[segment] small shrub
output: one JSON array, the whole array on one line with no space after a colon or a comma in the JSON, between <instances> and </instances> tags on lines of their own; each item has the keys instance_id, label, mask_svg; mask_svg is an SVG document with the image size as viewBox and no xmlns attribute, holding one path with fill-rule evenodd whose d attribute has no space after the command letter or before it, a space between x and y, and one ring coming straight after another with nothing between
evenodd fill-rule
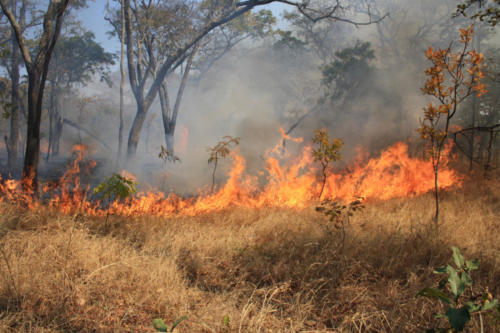
<instances>
[{"instance_id":1,"label":"small shrub","mask_svg":"<svg viewBox=\"0 0 500 333\"><path fill-rule=\"evenodd\" d=\"M316 211L317 211L327 216L332 223L334 228L341 231L342 239L342 249L344 248L345 240L345 225L349 223L349 219L353 216L354 212L362 210L365 207L362 203L363 197L357 197L355 200L347 204L336 201L327 200L323 201L320 205L316 207ZM329 227L327 232L332 233Z\"/></svg>"},{"instance_id":2,"label":"small shrub","mask_svg":"<svg viewBox=\"0 0 500 333\"><path fill-rule=\"evenodd\" d=\"M231 151L230 147L232 143L235 146L239 145L240 137L224 136L222 140L218 142L215 146L206 148L210 154L208 161L208 164L213 163L214 167L212 174L212 181L211 192L213 192L215 187L215 175L219 159L223 158L229 155Z\"/></svg>"},{"instance_id":3,"label":"small shrub","mask_svg":"<svg viewBox=\"0 0 500 333\"><path fill-rule=\"evenodd\" d=\"M106 218L106 225L108 220L109 214L109 207L112 200L128 198L137 192L136 186L137 182L132 179L127 178L115 173L109 178L105 178L95 189L94 187L93 193L102 198L106 199L108 207Z\"/></svg>"},{"instance_id":4,"label":"small shrub","mask_svg":"<svg viewBox=\"0 0 500 333\"><path fill-rule=\"evenodd\" d=\"M457 247L452 247L453 254L452 256L455 267L450 265L439 267L433 273L437 274L447 275L440 282L438 288L425 288L418 293L418 296L423 296L432 299L437 299L443 303L446 307L446 312L443 314L437 314L435 318L443 318L448 320L448 328L429 329L428 332L459 332L463 331L466 325L470 320L472 315L476 315L489 314L497 317L496 320L500 319L500 307L498 302L487 290L479 294L473 293L472 286L472 279L470 275L473 270L477 270L479 266L479 260L465 260Z\"/></svg>"},{"instance_id":5,"label":"small shrub","mask_svg":"<svg viewBox=\"0 0 500 333\"><path fill-rule=\"evenodd\" d=\"M312 156L315 161L320 163L322 168L322 184L318 199L321 199L322 193L323 193L327 177L327 170L330 164L330 163L341 160L341 156L340 151L344 143L342 139L335 138L330 142L329 134L327 129L315 129L314 132L313 143L320 145L318 148L312 150Z\"/></svg>"},{"instance_id":6,"label":"small shrub","mask_svg":"<svg viewBox=\"0 0 500 333\"><path fill-rule=\"evenodd\" d=\"M158 318L153 320L153 326L157 331L162 332L173 332L176 327L183 321L187 319L187 316L183 316L175 321L172 325L169 331L168 328L168 327L163 320L163 319Z\"/></svg>"}]
</instances>

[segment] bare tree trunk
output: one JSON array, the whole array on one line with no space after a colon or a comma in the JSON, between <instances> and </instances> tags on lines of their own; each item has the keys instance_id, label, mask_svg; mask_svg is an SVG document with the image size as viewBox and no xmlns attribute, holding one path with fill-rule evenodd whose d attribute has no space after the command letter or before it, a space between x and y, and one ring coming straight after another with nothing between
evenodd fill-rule
<instances>
[{"instance_id":1,"label":"bare tree trunk","mask_svg":"<svg viewBox=\"0 0 500 333\"><path fill-rule=\"evenodd\" d=\"M129 136L128 140L127 151L127 158L130 159L135 157L139 140L141 130L147 115L147 111L142 100L138 99L137 102L137 112L132 125Z\"/></svg>"},{"instance_id":2,"label":"bare tree trunk","mask_svg":"<svg viewBox=\"0 0 500 333\"><path fill-rule=\"evenodd\" d=\"M46 160L47 162L50 159L53 147L54 128L54 110L53 110L55 105L54 98L54 84L55 83L51 82L50 88L49 107L49 133L48 146Z\"/></svg>"},{"instance_id":3,"label":"bare tree trunk","mask_svg":"<svg viewBox=\"0 0 500 333\"><path fill-rule=\"evenodd\" d=\"M123 148L123 141L124 119L124 96L125 74L126 76L125 69L125 63L124 65L125 57L125 15L124 11L123 0L121 2L121 47L120 70L121 79L120 82L120 101L119 122L118 145L117 159L119 164Z\"/></svg>"},{"instance_id":4,"label":"bare tree trunk","mask_svg":"<svg viewBox=\"0 0 500 333\"><path fill-rule=\"evenodd\" d=\"M140 132L147 113L158 93L166 77L170 72L184 58L188 51L197 45L205 35L217 27L230 21L248 12L260 3L254 2L250 2L230 14L220 17L209 22L181 47L169 55L168 59L159 68L156 72L152 82L146 94L144 93L145 83L149 72L141 73L140 68L142 64L140 60L140 47L139 52L135 52L134 48L136 44L134 40L133 32L132 11L130 7L130 0L123 0L122 5L124 8L126 41L127 51L128 74L131 88L137 103L137 112L130 131L127 148L127 158L130 160L135 156L139 139ZM172 114L173 118L177 117Z\"/></svg>"},{"instance_id":5,"label":"bare tree trunk","mask_svg":"<svg viewBox=\"0 0 500 333\"><path fill-rule=\"evenodd\" d=\"M64 98L64 90L60 88L56 87L55 90L54 103L55 101L53 124L54 128L53 139L53 156L58 156L60 149L60 143L62 135L63 127L63 115L62 115L64 104L63 106Z\"/></svg>"},{"instance_id":6,"label":"bare tree trunk","mask_svg":"<svg viewBox=\"0 0 500 333\"><path fill-rule=\"evenodd\" d=\"M215 188L215 175L217 167L218 162L218 158L216 157L215 159L213 172L212 173L212 180L211 193L213 193Z\"/></svg>"},{"instance_id":7,"label":"bare tree trunk","mask_svg":"<svg viewBox=\"0 0 500 333\"><path fill-rule=\"evenodd\" d=\"M51 156L56 156L59 154L59 150L63 127L63 118L62 114L63 106L64 93L63 89L59 88L56 83L52 82L51 87L49 103L50 103L49 108L49 146L46 158L47 162Z\"/></svg>"},{"instance_id":8,"label":"bare tree trunk","mask_svg":"<svg viewBox=\"0 0 500 333\"><path fill-rule=\"evenodd\" d=\"M434 187L435 207L435 211L434 222L436 229L438 228L439 224L439 202L438 183L439 161L439 159L434 170Z\"/></svg>"},{"instance_id":9,"label":"bare tree trunk","mask_svg":"<svg viewBox=\"0 0 500 333\"><path fill-rule=\"evenodd\" d=\"M27 129L26 150L23 171L23 178L31 178L33 182L33 186L36 188L38 172L38 166L40 151L40 129L41 117L42 103L43 89L41 89L40 78L40 74L35 69L34 73L29 73L28 100L28 120Z\"/></svg>"},{"instance_id":10,"label":"bare tree trunk","mask_svg":"<svg viewBox=\"0 0 500 333\"><path fill-rule=\"evenodd\" d=\"M18 152L18 145L20 133L19 128L19 82L20 78L19 69L19 58L20 56L16 38L14 37L14 33L11 34L13 35L12 42L11 65L10 75L11 77L11 103L12 105L10 115L10 134L6 143L6 145L8 156L8 167L11 173L14 172L17 164ZM16 1L12 1L12 7L14 12L16 12Z\"/></svg>"},{"instance_id":11,"label":"bare tree trunk","mask_svg":"<svg viewBox=\"0 0 500 333\"><path fill-rule=\"evenodd\" d=\"M174 138L177 118L185 88L188 78L194 57L198 51L200 46L199 41L195 46L186 63L178 90L173 110L171 111L166 82L163 83L159 91L160 99L165 138L166 148L170 156L174 156Z\"/></svg>"},{"instance_id":12,"label":"bare tree trunk","mask_svg":"<svg viewBox=\"0 0 500 333\"><path fill-rule=\"evenodd\" d=\"M472 108L471 123L470 127L473 129L470 131L469 146L469 171L472 171L473 167L474 150L474 139L475 133L474 129L476 125L476 116L478 104L478 98L475 93L472 96ZM481 40L480 31L480 26L475 31L474 40L475 38L476 48L477 52L480 52L480 45Z\"/></svg>"}]
</instances>

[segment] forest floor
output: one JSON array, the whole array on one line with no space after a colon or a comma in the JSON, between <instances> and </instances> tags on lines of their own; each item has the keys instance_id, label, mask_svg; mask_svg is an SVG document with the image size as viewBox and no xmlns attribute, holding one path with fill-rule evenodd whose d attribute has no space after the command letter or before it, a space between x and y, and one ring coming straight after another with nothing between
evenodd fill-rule
<instances>
[{"instance_id":1,"label":"forest floor","mask_svg":"<svg viewBox=\"0 0 500 333\"><path fill-rule=\"evenodd\" d=\"M493 297L500 298L500 182L477 179L465 183L463 188L442 192L441 217L439 234L430 229L434 207L432 194L408 198L366 202L363 210L355 213L346 226L344 242L340 230L331 227L329 220L312 206L303 210L277 209L234 209L192 217L158 218L143 216L128 218L111 216L106 224L105 219L78 215L68 216L46 210L30 211L5 202L0 204L0 332L153 332L152 320L162 317L168 325L187 315L174 332L419 332L446 323L433 315L445 309L436 302L416 295L423 287L436 287L440 279L432 269L451 262L451 246L458 246L466 258L480 258L480 268L472 274L476 291L488 288ZM474 316L466 329L471 332L479 332L479 318ZM485 332L496 332L489 320L485 325Z\"/></svg>"}]
</instances>

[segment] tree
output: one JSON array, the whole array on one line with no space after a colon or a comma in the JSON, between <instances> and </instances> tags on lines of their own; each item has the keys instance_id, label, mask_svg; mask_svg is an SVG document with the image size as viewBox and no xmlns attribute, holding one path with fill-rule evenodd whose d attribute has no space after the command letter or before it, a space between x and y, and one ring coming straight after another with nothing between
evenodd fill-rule
<instances>
[{"instance_id":1,"label":"tree","mask_svg":"<svg viewBox=\"0 0 500 333\"><path fill-rule=\"evenodd\" d=\"M63 98L75 84L84 85L93 79L93 76L98 73L101 74L101 80L106 81L110 86L109 72L108 65L113 65L115 56L111 53L107 52L95 41L95 37L92 32L84 31L71 31L70 35L61 37L55 47L49 71L48 78L50 85L49 113L50 117L49 140L49 146L47 156L47 161L51 153L56 156L59 152L59 145L62 133L64 120L63 111Z\"/></svg>"},{"instance_id":2,"label":"tree","mask_svg":"<svg viewBox=\"0 0 500 333\"><path fill-rule=\"evenodd\" d=\"M492 26L496 26L500 18L500 0L484 1L486 0L467 0L457 5L457 10L455 16L461 15L466 17L469 16L473 19L478 19L481 21L485 21ZM472 13L468 13L471 8L475 8Z\"/></svg>"},{"instance_id":3,"label":"tree","mask_svg":"<svg viewBox=\"0 0 500 333\"><path fill-rule=\"evenodd\" d=\"M427 50L426 57L433 64L425 72L427 79L421 92L438 100L436 105L430 103L424 109L424 116L421 126L418 131L423 139L427 141L429 147L428 152L432 162L434 177L435 210L434 223L437 228L439 219L439 211L438 178L442 152L449 132L451 120L456 113L459 105L472 94L476 92L478 97L487 92L484 84L480 81L484 76L482 70L483 55L470 48L473 31L472 27L460 30L461 34L460 41L462 45L456 53L452 52L452 45L447 48L434 51L432 47Z\"/></svg>"},{"instance_id":4,"label":"tree","mask_svg":"<svg viewBox=\"0 0 500 333\"><path fill-rule=\"evenodd\" d=\"M6 68L10 78L10 87L11 97L9 107L10 132L9 136L5 136L6 145L8 156L8 167L11 173L15 172L18 157L20 133L20 126L19 117L24 107L21 93L20 72L19 68L21 59L20 51L15 36L15 31L10 27L3 32L2 39L11 43L9 55L2 58L3 66ZM25 30L29 26L39 25L39 18L31 12L31 21L28 25L26 21L26 12L29 5L27 0L12 0L9 7L19 23L21 30Z\"/></svg>"},{"instance_id":5,"label":"tree","mask_svg":"<svg viewBox=\"0 0 500 333\"><path fill-rule=\"evenodd\" d=\"M164 50L152 50L144 46L137 38L142 35L133 32L145 28L143 22L136 17L134 22L132 14L136 15L141 11L136 6L132 9L129 0L124 0L126 42L127 48L127 58L130 84L137 104L137 112L130 131L127 150L129 158L135 156L140 133L148 111L163 86L165 78L183 63L190 60L197 50L203 38L215 29L249 12L254 8L274 2L282 2L295 7L304 15L312 20L331 19L355 23L342 15L347 5L340 0L333 4L325 4L321 5L301 2L274 0L256 0L233 2L224 2L214 1L201 3L199 7L194 6L192 11L188 3L178 2L174 4L168 4L162 1L158 1L154 3L163 6L154 11L155 15L167 17L171 20L157 27L162 29L166 33L158 35L167 38L169 34L173 34L170 44ZM143 8L153 5L153 1L145 2L140 3ZM153 51L157 51L161 57L152 57ZM143 65L143 59L147 59L145 71ZM146 83L150 77L152 82L148 86Z\"/></svg>"},{"instance_id":6,"label":"tree","mask_svg":"<svg viewBox=\"0 0 500 333\"><path fill-rule=\"evenodd\" d=\"M326 89L326 97L333 101L340 101L342 102L353 99L354 95L359 95L359 90L364 84L368 76L373 72L373 68L369 62L375 58L374 52L369 42L363 42L357 41L354 47L349 47L335 53L335 59L329 63L322 66L322 81Z\"/></svg>"},{"instance_id":7,"label":"tree","mask_svg":"<svg viewBox=\"0 0 500 333\"><path fill-rule=\"evenodd\" d=\"M230 147L232 143L235 146L239 145L240 137L224 136L221 141L219 141L216 145L212 147L208 147L207 149L210 154L207 164L214 163L214 168L212 174L212 181L211 192L215 191L214 190L215 184L215 175L219 159L226 157L231 152Z\"/></svg>"},{"instance_id":8,"label":"tree","mask_svg":"<svg viewBox=\"0 0 500 333\"><path fill-rule=\"evenodd\" d=\"M341 155L340 150L344 143L342 139L334 138L330 141L329 132L325 129L318 129L314 131L313 143L317 144L319 146L312 150L312 154L314 161L319 162L321 166L322 181L321 185L321 189L318 198L320 200L323 193L327 178L327 174L328 168L332 162L337 161L341 159Z\"/></svg>"},{"instance_id":9,"label":"tree","mask_svg":"<svg viewBox=\"0 0 500 333\"><path fill-rule=\"evenodd\" d=\"M348 47L334 53L334 57L329 61L320 67L322 76L321 84L322 84L324 91L323 95L318 96L314 106L310 108L291 125L286 133L288 136L305 119L312 114L321 110L329 109L333 110L338 109L345 110L348 103L356 100L356 99L365 95L373 88L370 81L374 69L370 62L375 58L374 52L369 42L363 42L357 41L353 47ZM337 104L337 108L331 107Z\"/></svg>"},{"instance_id":10,"label":"tree","mask_svg":"<svg viewBox=\"0 0 500 333\"><path fill-rule=\"evenodd\" d=\"M43 28L36 53L32 56L29 51L25 36L19 22L7 5L7 0L0 0L0 5L4 13L7 17L15 33L18 45L22 54L28 76L28 116L26 150L23 171L23 179L32 178L34 189L37 190L38 168L38 164L40 152L40 128L44 90L48 72L50 60L61 29L63 15L67 8L69 0L51 0L44 15L43 24Z\"/></svg>"}]
</instances>

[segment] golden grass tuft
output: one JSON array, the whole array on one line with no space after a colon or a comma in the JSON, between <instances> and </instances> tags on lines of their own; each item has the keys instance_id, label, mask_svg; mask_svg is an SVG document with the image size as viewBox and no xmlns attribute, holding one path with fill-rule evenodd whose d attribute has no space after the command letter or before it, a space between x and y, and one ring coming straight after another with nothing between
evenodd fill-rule
<instances>
[{"instance_id":1,"label":"golden grass tuft","mask_svg":"<svg viewBox=\"0 0 500 333\"><path fill-rule=\"evenodd\" d=\"M0 332L62 332L71 331L94 332L153 332L151 323L154 318L163 318L169 324L186 314L189 318L178 326L177 332L421 332L437 323L433 313L441 309L433 302L415 296L422 287L436 286L437 278L431 271L437 266L449 262L451 245L459 245L466 257L481 259L480 269L473 277L476 288L488 288L495 298L500 298L500 187L498 182L475 182L443 194L441 228L438 235L433 235L428 227L433 215L433 202L430 194L412 198L366 203L366 208L351 219L343 248L339 232L327 233L328 220L312 208L300 211L284 209L232 210L200 216L163 219L142 216L133 218L111 217L106 225L104 219L81 216L65 216L47 211L30 212L6 203L0 204ZM479 322L475 318L469 326L471 331L479 331ZM229 319L228 327L223 321L226 315ZM487 333L496 329L486 325Z\"/></svg>"}]
</instances>

